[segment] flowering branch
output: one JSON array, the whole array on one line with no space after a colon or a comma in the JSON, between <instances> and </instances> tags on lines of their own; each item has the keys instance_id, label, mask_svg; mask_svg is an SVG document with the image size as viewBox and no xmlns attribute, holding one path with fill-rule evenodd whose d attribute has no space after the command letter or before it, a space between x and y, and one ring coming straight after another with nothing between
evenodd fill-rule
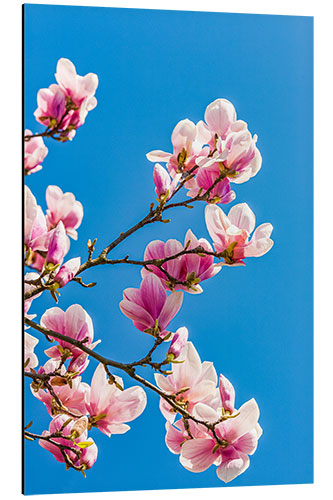
<instances>
[{"instance_id":1,"label":"flowering branch","mask_svg":"<svg viewBox=\"0 0 333 500\"><path fill-rule=\"evenodd\" d=\"M181 464L190 471L199 472L215 463L219 479L228 482L246 469L261 433L258 406L253 399L235 410L235 392L231 383L221 374L219 380L212 362L202 361L188 336L187 327L181 327L173 334L168 325L181 308L184 293L203 293L200 283L215 276L224 264L231 266L244 265L244 258L262 256L272 247L271 224L262 224L255 230L255 216L246 203L234 205L227 216L218 205L232 202L236 195L229 184L246 182L261 169L261 157L256 145L257 137L251 135L245 122L237 119L233 105L225 99L217 99L206 108L205 121L194 123L186 119L177 124L171 136L173 153L156 150L146 154L149 161L166 163L166 169L155 162L153 177L158 204L151 203L145 217L117 237L94 258L96 239L87 241L88 257L82 264L79 257L63 261L70 247L70 238L76 240L83 215L83 206L72 193L63 193L58 186L48 186L46 193L47 210L45 215L29 188L25 185L25 265L39 272L27 272L24 281L24 302L25 324L40 332L51 342L58 341L44 352L50 359L36 371L38 360L34 350L39 340L25 331L25 376L31 380L32 394L43 403L52 419L48 430L39 435L24 430L26 439L35 440L67 466L83 472L94 464L97 458L97 446L86 434L94 426L106 435L127 433L129 426L125 424L138 417L146 407L146 395L141 386L151 390L160 396L160 409L166 420L166 444L172 452L179 455ZM130 363L120 363L96 352L92 319L79 304L73 304L65 311L57 307L46 310L37 325L28 312L34 300L47 289L58 303L59 290L72 280L89 289L97 283L83 283L81 275L86 269L104 265L128 264L141 267L142 280L139 288L125 288L119 307L137 329L154 337L154 343L145 356ZM42 138L51 138L61 142L72 140L88 114L97 104L95 93L98 83L97 75L90 73L84 76L77 75L74 65L67 59L60 59L57 66L56 83L38 92L35 118L47 128L40 134L25 130L25 174L37 173L48 152ZM167 210L178 207L193 208L193 202L206 201L205 218L208 231L213 241L213 246L204 238L198 239L190 229L186 232L184 244L174 239L149 242L142 260L129 259L129 255L116 259L109 258L110 252L142 227L156 222L169 223L163 216ZM81 382L81 375L88 365L90 357L99 362L90 385ZM141 385L125 389L121 378L111 373L110 368L119 369ZM154 372L156 386L137 373L137 368L149 366ZM166 356L161 362L152 359L159 346L171 340ZM189 199L176 202L173 198L182 188L186 188Z\"/></svg>"},{"instance_id":2,"label":"flowering branch","mask_svg":"<svg viewBox=\"0 0 333 500\"><path fill-rule=\"evenodd\" d=\"M103 365L108 375L111 376L110 383L114 383L114 377L108 371L107 367L110 366L124 371L132 378L159 395L172 407L174 411L179 413L185 420L192 420L198 424L203 425L214 433L215 426L222 421L231 417L227 415L215 422L209 422L201 420L193 416L183 407L177 404L176 398L180 394L167 394L156 386L145 379L135 372L135 367L149 365L154 369L160 371L161 366L167 362L157 363L151 362L151 356L156 349L165 340L160 337L156 338L153 346L145 357L138 361L129 363L122 363L112 360L101 355L86 346L85 342L76 340L70 337L45 328L26 318L25 319L25 324L42 333L49 339L53 337L73 345L89 355ZM40 379L44 383L56 374L52 373L44 374L25 373L25 375L35 380Z\"/></svg>"}]
</instances>

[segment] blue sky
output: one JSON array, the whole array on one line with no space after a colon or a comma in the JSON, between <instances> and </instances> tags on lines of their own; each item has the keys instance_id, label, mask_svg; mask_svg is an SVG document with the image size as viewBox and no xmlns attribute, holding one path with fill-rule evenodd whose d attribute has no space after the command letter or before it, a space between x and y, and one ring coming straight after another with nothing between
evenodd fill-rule
<instances>
[{"instance_id":1,"label":"blue sky","mask_svg":"<svg viewBox=\"0 0 333 500\"><path fill-rule=\"evenodd\" d=\"M263 157L262 169L255 178L235 188L237 195L235 203L247 202L256 214L257 223L272 222L275 246L261 259L249 259L245 268L229 268L203 284L204 293L198 296L186 295L182 309L170 325L175 329L185 324L202 360L213 361L217 371L227 376L235 386L237 406L254 396L261 410L260 422L264 432L249 469L232 482L231 486L312 482L313 456L313 292L313 171L313 81L312 66L313 44L313 18L303 17L158 11L101 8L29 5L25 5L25 126L36 132L44 129L33 118L38 89L53 84L57 59L65 56L73 61L79 74L97 73L100 81L97 93L98 105L71 143L61 144L47 140L49 151L42 171L28 177L27 182L41 205L45 208L45 189L50 184L57 184L65 191L71 191L83 204L85 212L77 243L72 241L69 257L86 256L87 239L98 237L97 252L144 216L154 196L151 164L144 155L152 149L170 150L170 134L179 119L201 120L207 104L221 96L232 101L240 118L248 122L250 131L258 134L258 145ZM164 443L164 419L159 411L157 395L149 394L145 413L132 423L129 433L108 438L97 430L90 432L99 447L99 458L85 479L73 470L68 471L36 443L27 442L25 460L26 494L173 488L224 487L212 467L201 475L186 471ZM96 338L101 338L100 351L119 361L131 361L145 354L151 344L151 338L135 329L118 308L123 288L140 285L139 268L119 267L91 269L84 274L85 281L97 281L97 287L86 290L73 283L63 290L59 306L65 309L73 303L80 303L93 318ZM177 209L171 213L171 224L155 224L144 228L113 251L113 257L142 258L145 245L153 239L183 238L189 227L197 236L209 238L203 216L204 204L196 204L193 210ZM33 431L40 432L48 427L50 418L41 403L31 396L27 383L26 398L26 422L33 420ZM31 311L40 317L44 310L55 305L51 297L43 297L34 302ZM96 364L92 359L83 379L89 383ZM47 344L40 338L39 351L41 364L47 359L41 351ZM132 385L132 381L124 375L125 386Z\"/></svg>"}]
</instances>

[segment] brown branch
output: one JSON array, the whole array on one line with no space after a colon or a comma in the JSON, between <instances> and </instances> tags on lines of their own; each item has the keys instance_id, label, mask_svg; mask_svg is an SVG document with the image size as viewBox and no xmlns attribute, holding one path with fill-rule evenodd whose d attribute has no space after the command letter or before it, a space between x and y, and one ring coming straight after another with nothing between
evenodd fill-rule
<instances>
[{"instance_id":1,"label":"brown branch","mask_svg":"<svg viewBox=\"0 0 333 500\"><path fill-rule=\"evenodd\" d=\"M109 259L100 256L83 264L84 268L81 266L77 274L72 280L75 281L87 288L94 286L96 283L91 283L87 285L84 284L78 274L87 269L100 265L110 265L127 264L141 266L145 268L148 266L155 266L162 271L173 285L179 284L185 286L190 285L185 281L181 281L170 275L163 265L169 261L176 259L187 254L199 254L210 256L214 256L220 259L225 256L225 252L220 253L206 250L200 245L192 249L185 249L171 256L166 257L162 259L153 259L141 261L142 260L133 260L126 256L120 259ZM29 284L35 284L37 287L24 293L24 300L31 298L41 292L49 289L53 284L52 280L44 284L39 284L40 282L38 278L35 280L29 280Z\"/></svg>"},{"instance_id":2,"label":"brown branch","mask_svg":"<svg viewBox=\"0 0 333 500\"><path fill-rule=\"evenodd\" d=\"M190 199L175 203L169 203L174 196L184 185L189 178L193 176L193 172L199 167L196 165L189 171L183 173L183 178L178 186L169 199L167 203L162 202L154 209L154 203L150 204L150 209L148 213L143 219L126 231L122 233L102 251L98 257L92 260L92 253L95 241L90 245L88 245L89 253L88 260L81 265L76 275L77 276L86 270L99 265L111 264L112 265L125 263L144 266L149 265L157 265L152 261L140 261L130 260L126 257L122 259L111 260L107 258L108 254L118 245L132 234L146 225L155 222L165 222L162 218L162 213L169 209L183 206L186 207L191 206L192 203L199 201L207 201L211 192L217 184L230 175L235 173L224 169L207 191L203 194L200 193L196 196ZM24 300L31 298L49 288L54 283L50 283L38 285L35 289L27 291L24 295ZM167 273L167 271L161 268L168 278L171 283L186 286L186 282L179 282ZM170 257L163 262L170 260L186 253L199 253L192 250ZM217 256L219 255L213 252L208 254ZM203 249L200 253L207 253Z\"/></svg>"},{"instance_id":3,"label":"brown branch","mask_svg":"<svg viewBox=\"0 0 333 500\"><path fill-rule=\"evenodd\" d=\"M215 432L215 426L223 420L229 418L229 416L225 416L217 422L212 423L200 420L189 413L185 408L178 404L177 399L177 394L167 394L159 388L136 373L135 368L138 366L143 366L146 364L150 364L151 355L161 342L156 340L153 347L146 356L137 362L131 363L121 363L107 358L87 347L86 347L84 343L72 338L54 331L45 328L30 320L25 317L25 323L48 337L53 337L67 342L77 347L88 354L93 358L103 364L106 369L107 374L108 372L107 367L110 366L117 368L125 372L133 379L156 393L166 401L174 411L180 414L183 418L192 420L198 424L204 425L209 430L213 432L214 436L218 443L221 442Z\"/></svg>"}]
</instances>

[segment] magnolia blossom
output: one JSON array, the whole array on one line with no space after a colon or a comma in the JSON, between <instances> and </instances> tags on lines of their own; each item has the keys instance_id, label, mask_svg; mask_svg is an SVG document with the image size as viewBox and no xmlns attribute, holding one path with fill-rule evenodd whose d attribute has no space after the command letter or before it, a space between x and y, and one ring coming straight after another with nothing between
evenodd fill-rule
<instances>
[{"instance_id":1,"label":"magnolia blossom","mask_svg":"<svg viewBox=\"0 0 333 500\"><path fill-rule=\"evenodd\" d=\"M42 137L33 137L28 141L24 142L25 149L24 154L24 164L25 172L29 174L37 172L42 169L41 164L45 158L48 152L48 148L44 144ZM33 135L30 130L26 129L24 132L24 137Z\"/></svg>"},{"instance_id":2,"label":"magnolia blossom","mask_svg":"<svg viewBox=\"0 0 333 500\"><path fill-rule=\"evenodd\" d=\"M66 236L66 232L62 221L60 221L55 229L50 232L50 236L48 246L48 251L45 260L46 264L61 264L65 255L66 255L68 251L70 246L68 237Z\"/></svg>"},{"instance_id":3,"label":"magnolia blossom","mask_svg":"<svg viewBox=\"0 0 333 500\"><path fill-rule=\"evenodd\" d=\"M87 384L81 382L81 377L77 377L72 379L70 384L67 383L63 376L66 372L65 366L63 366L58 376L51 377L50 382L53 390L65 409L78 416L87 414L84 400L86 392L88 388ZM46 389L35 390L32 383L31 389L34 396L42 402L44 403L48 412L51 416L62 412L57 402L55 402L52 394ZM58 367L59 363L55 360L51 359L42 367L38 370L38 374L49 373L53 373Z\"/></svg>"},{"instance_id":4,"label":"magnolia blossom","mask_svg":"<svg viewBox=\"0 0 333 500\"><path fill-rule=\"evenodd\" d=\"M193 438L186 434L182 422L176 422L176 428L167 425L167 432L166 443L173 453L180 453L180 462L187 469L193 472L202 472L214 464L218 466L217 475L223 482L229 482L247 469L249 465L249 456L254 453L257 447L257 442L262 432L258 425L259 409L255 400L251 399L240 408L236 416L227 419L215 425L215 433L218 439L202 424L191 423L190 431ZM199 419L204 416L196 411L197 406L194 410L194 416ZM205 421L209 421L209 412L205 417Z\"/></svg>"},{"instance_id":5,"label":"magnolia blossom","mask_svg":"<svg viewBox=\"0 0 333 500\"><path fill-rule=\"evenodd\" d=\"M248 131L246 122L237 119L234 106L227 99L217 99L206 108L205 117L207 124L201 121L197 125L200 137L202 142L206 142L210 147L211 154L209 159L205 153L197 159L197 164L202 164L202 160L206 161L205 168L214 166L210 171L210 176L214 173L217 176L221 167L229 173L229 177L232 182L239 183L245 182L255 175L260 170L262 162L260 152L256 146L257 138L255 134L252 138L252 134Z\"/></svg>"},{"instance_id":6,"label":"magnolia blossom","mask_svg":"<svg viewBox=\"0 0 333 500\"><path fill-rule=\"evenodd\" d=\"M128 288L123 291L123 299L119 305L122 312L133 321L134 326L143 332L155 334L159 333L160 336L165 336L167 333L166 329L171 321L178 312L182 304L183 298L182 292L173 293L167 297L164 287L158 277L151 273L143 278L139 289L133 288Z\"/></svg>"},{"instance_id":7,"label":"magnolia blossom","mask_svg":"<svg viewBox=\"0 0 333 500\"><path fill-rule=\"evenodd\" d=\"M131 387L122 391L114 384L110 384L107 379L105 369L103 365L99 364L95 371L92 379L91 386L85 395L86 407L94 426L98 427L103 433L109 436L112 434L122 434L128 431L130 427L124 423L129 422L140 416L146 406L146 395L144 390L138 386ZM117 384L123 387L123 383L121 377L115 377Z\"/></svg>"},{"instance_id":8,"label":"magnolia blossom","mask_svg":"<svg viewBox=\"0 0 333 500\"><path fill-rule=\"evenodd\" d=\"M80 257L79 257L68 260L65 264L62 265L57 273L54 278L54 281L59 284L59 288L64 286L75 277L76 274L80 267L81 260Z\"/></svg>"},{"instance_id":9,"label":"magnolia blossom","mask_svg":"<svg viewBox=\"0 0 333 500\"><path fill-rule=\"evenodd\" d=\"M186 119L180 121L173 130L171 140L173 147L173 153L169 153L159 150L152 151L146 155L149 161L156 162L167 162L167 166L170 173L173 177L179 172L191 170L195 165L195 161L199 154L204 154L204 151L202 150L203 144L199 139L197 127L192 121ZM210 150L206 150L207 154Z\"/></svg>"},{"instance_id":10,"label":"magnolia blossom","mask_svg":"<svg viewBox=\"0 0 333 500\"><path fill-rule=\"evenodd\" d=\"M35 198L31 192L28 186L25 185L25 210L24 233L24 242L27 249L34 250L47 251L49 238L45 217L40 206L37 203Z\"/></svg>"},{"instance_id":11,"label":"magnolia blossom","mask_svg":"<svg viewBox=\"0 0 333 500\"><path fill-rule=\"evenodd\" d=\"M66 453L75 466L79 467L81 466L83 470L91 468L97 459L98 451L97 447L91 437L87 438L87 431L84 431L80 436L76 437L73 436L73 440L60 437L52 437L52 441L65 446L69 446L79 452L79 456L71 450L66 449ZM68 415L61 414L57 416L50 421L49 431L43 431L42 436L46 437L59 431L63 428L62 433L65 436L71 436L76 424L74 420L70 421L69 422ZM64 456L59 448L55 445L46 440L40 439L39 442L40 446L49 451L53 454L55 459L60 462L65 462ZM64 424L68 421L67 425Z\"/></svg>"},{"instance_id":12,"label":"magnolia blossom","mask_svg":"<svg viewBox=\"0 0 333 500\"><path fill-rule=\"evenodd\" d=\"M65 117L67 112L66 107L66 95L59 85L53 84L48 88L39 89L37 96L37 108L34 113L36 120L47 127L53 127L57 126L61 123L63 130L69 125L69 116Z\"/></svg>"},{"instance_id":13,"label":"magnolia blossom","mask_svg":"<svg viewBox=\"0 0 333 500\"><path fill-rule=\"evenodd\" d=\"M179 289L193 293L200 293L203 291L199 283L216 275L221 268L215 265L213 255L202 255L188 253L174 259L167 260L162 266L167 272L171 276L179 281L186 282L187 285L170 283L169 279L165 273L159 268L153 265L146 266L150 271L144 268L141 273L143 277L151 274L150 270L160 279L164 287L168 289ZM159 240L152 241L147 245L144 255L144 260L164 259L184 251L184 249L191 250L199 246L203 247L206 251L212 252L213 250L211 246L207 240L203 238L197 239L191 230L187 230L183 246L178 240L170 239L165 243Z\"/></svg>"},{"instance_id":14,"label":"magnolia blossom","mask_svg":"<svg viewBox=\"0 0 333 500\"><path fill-rule=\"evenodd\" d=\"M250 132L247 129L247 125L246 124L239 130L233 131L228 135L224 144L220 146L221 150L225 148L228 153L223 163L224 167L235 174L230 176L231 181L237 183L237 184L245 182L257 174L261 167L262 163L261 155L256 145L257 139L257 135L252 136Z\"/></svg>"},{"instance_id":15,"label":"magnolia blossom","mask_svg":"<svg viewBox=\"0 0 333 500\"><path fill-rule=\"evenodd\" d=\"M83 216L83 207L81 203L75 199L74 194L69 192L65 193L57 186L49 185L46 191L46 200L48 208L46 214L46 218L48 229L51 229L57 226L60 221L62 221L68 235L74 239L77 240L78 235L76 230L81 224Z\"/></svg>"},{"instance_id":16,"label":"magnolia blossom","mask_svg":"<svg viewBox=\"0 0 333 500\"><path fill-rule=\"evenodd\" d=\"M181 177L181 174L175 174L173 181L166 169L161 166L160 164L156 163L154 169L153 174L153 178L155 185L155 191L157 196L159 200L164 202L168 200L171 196L176 188L179 181Z\"/></svg>"},{"instance_id":17,"label":"magnolia blossom","mask_svg":"<svg viewBox=\"0 0 333 500\"><path fill-rule=\"evenodd\" d=\"M35 368L38 364L38 359L35 353L34 354L34 349L38 343L40 341L39 340L25 331L24 334L24 370L29 372L31 368Z\"/></svg>"},{"instance_id":18,"label":"magnolia blossom","mask_svg":"<svg viewBox=\"0 0 333 500\"><path fill-rule=\"evenodd\" d=\"M170 375L155 374L155 379L158 386L168 394L176 394L176 403L186 406L190 414L199 402L204 402L212 405L218 396L217 391L217 375L212 362L201 362L199 355L192 343L193 342L187 342L178 359L184 362L173 365L173 373ZM160 398L160 409L165 418L172 423L176 416L174 411L166 401Z\"/></svg>"},{"instance_id":19,"label":"magnolia blossom","mask_svg":"<svg viewBox=\"0 0 333 500\"><path fill-rule=\"evenodd\" d=\"M255 215L246 203L242 203L232 207L227 217L220 208L215 205L208 205L205 210L205 217L208 231L214 243L215 250L218 252L227 252L225 259L225 264L231 265L238 264L244 264L243 259L247 257L258 257L263 255L269 251L273 245L273 241L270 238L273 228L270 223L261 224L253 233L251 240L249 240L250 235L255 227Z\"/></svg>"},{"instance_id":20,"label":"magnolia blossom","mask_svg":"<svg viewBox=\"0 0 333 500\"><path fill-rule=\"evenodd\" d=\"M56 79L59 84L53 84L47 89L40 89L37 96L37 108L34 114L38 122L39 122L50 128L56 128L64 139L72 139L75 134L75 130L83 124L89 111L96 107L97 101L94 95L98 85L98 80L97 75L90 73L84 76L77 75L75 67L71 61L62 57L58 62L57 66Z\"/></svg>"},{"instance_id":21,"label":"magnolia blossom","mask_svg":"<svg viewBox=\"0 0 333 500\"><path fill-rule=\"evenodd\" d=\"M85 345L91 349L96 346L99 341L92 344L94 336L93 324L91 318L85 310L79 304L73 304L65 311L64 311L58 307L54 307L45 311L40 322L41 326L72 338L79 341L86 339ZM58 346L53 346L44 351L48 356L54 359L61 359L61 350L67 349L70 357L76 358L82 354L82 350L65 341L56 339L61 349L59 350Z\"/></svg>"},{"instance_id":22,"label":"magnolia blossom","mask_svg":"<svg viewBox=\"0 0 333 500\"><path fill-rule=\"evenodd\" d=\"M76 69L73 63L69 59L61 58L57 64L57 70L55 76L57 81L61 88L65 91L67 99L69 98L71 101L79 111L80 125L84 123L86 117L89 111L93 109L97 106L97 101L95 97L95 93L98 85L98 79L97 75L93 73L89 73L84 76L81 76L76 73Z\"/></svg>"},{"instance_id":23,"label":"magnolia blossom","mask_svg":"<svg viewBox=\"0 0 333 500\"><path fill-rule=\"evenodd\" d=\"M258 423L259 410L254 398L247 402L237 411L234 406L235 400L235 392L233 386L227 378L221 375L219 382L219 397L215 400L213 405L200 402L193 408L193 416L202 422L214 423L219 422L215 427L215 436L205 425L189 420L189 433L185 427L183 421L176 422L173 427L170 423L166 423L166 443L171 452L180 455L180 461L184 467L193 472L200 472L207 469L210 465L214 464L218 466L217 473L219 478L225 482L229 482L246 470L249 465L248 455L252 455L256 449L258 440L262 434L262 430Z\"/></svg>"}]
</instances>

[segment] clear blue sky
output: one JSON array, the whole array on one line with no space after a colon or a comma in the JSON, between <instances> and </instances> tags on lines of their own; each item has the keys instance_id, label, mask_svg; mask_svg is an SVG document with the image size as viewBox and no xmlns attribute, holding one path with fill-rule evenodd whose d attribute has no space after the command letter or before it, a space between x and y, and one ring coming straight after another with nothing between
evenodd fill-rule
<instances>
[{"instance_id":1,"label":"clear blue sky","mask_svg":"<svg viewBox=\"0 0 333 500\"><path fill-rule=\"evenodd\" d=\"M201 296L186 295L182 309L170 325L175 328L185 325L203 360L213 361L218 372L226 375L235 386L238 405L255 396L261 411L260 422L264 431L248 471L233 481L231 486L312 482L313 476L313 338L313 251L312 90L313 18L305 17L157 11L98 8L25 5L25 124L35 132L43 130L33 117L38 89L53 83L57 59L65 56L73 61L79 74L97 72L100 82L97 94L98 106L89 116L72 143L60 144L48 140L49 153L41 171L26 180L40 203L45 209L45 190L48 184L57 184L65 191L72 191L83 204L85 213L77 242L72 242L69 257L86 257L87 238L98 237L97 251L102 249L120 233L143 217L154 198L151 163L144 156L151 149L170 150L170 135L176 123L184 117L196 121L203 118L205 107L216 98L223 97L233 101L240 118L248 122L250 131L258 134L258 146L263 156L263 168L253 180L236 187L236 203L247 202L256 214L258 223L272 222L275 247L261 259L249 259L245 268L224 268L219 275L203 284L204 292ZM158 410L158 396L148 393L148 406L143 415L132 423L128 434L108 438L97 430L91 432L99 447L99 458L85 479L73 470L68 471L36 443L26 442L26 494L222 486L213 467L200 475L186 471L164 443L164 419ZM118 308L123 288L140 284L139 268L123 267L95 268L85 274L83 279L99 282L95 288L86 290L73 282L63 290L59 306L65 309L73 303L80 303L93 318L96 338L103 339L98 350L119 361L131 361L144 354L151 344L151 338L135 329ZM149 225L117 248L112 255L141 258L146 244L153 239L183 238L189 227L197 236L209 238L203 218L204 204L197 204L193 210L179 209L173 212L171 224ZM50 418L41 403L31 396L27 384L26 399L26 422L33 420L33 431L40 432L48 427ZM31 309L39 317L45 309L55 305L50 296L35 301ZM83 379L89 382L96 364L92 359ZM38 352L47 345L41 338ZM133 382L126 376L124 382L127 387ZM39 360L44 363L47 357L42 353Z\"/></svg>"}]
</instances>

